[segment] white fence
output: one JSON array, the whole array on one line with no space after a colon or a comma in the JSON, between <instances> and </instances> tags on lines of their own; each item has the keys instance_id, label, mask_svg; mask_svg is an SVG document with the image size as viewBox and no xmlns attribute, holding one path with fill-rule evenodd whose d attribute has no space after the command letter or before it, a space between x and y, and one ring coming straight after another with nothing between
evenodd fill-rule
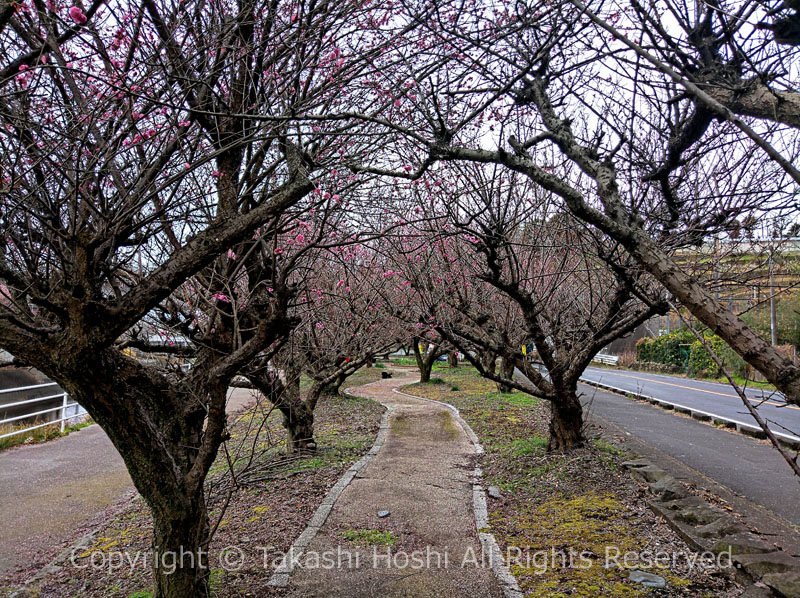
<instances>
[{"instance_id":1,"label":"white fence","mask_svg":"<svg viewBox=\"0 0 800 598\"><path fill-rule=\"evenodd\" d=\"M7 424L12 424L19 421L59 412L57 418L41 423L0 435L0 439L18 434L29 432L42 427L60 423L61 432L64 432L68 420L84 416L88 413L75 401L71 401L67 393L59 392L58 393L4 404L0 403L0 411L15 407L19 407L59 399L61 404L59 406L30 412L0 420L0 425ZM57 386L56 382L0 390L0 396L14 392L30 391Z\"/></svg>"},{"instance_id":2,"label":"white fence","mask_svg":"<svg viewBox=\"0 0 800 598\"><path fill-rule=\"evenodd\" d=\"M593 359L593 361L601 363L607 365L617 365L619 361L619 357L610 355L601 354L597 354Z\"/></svg>"}]
</instances>

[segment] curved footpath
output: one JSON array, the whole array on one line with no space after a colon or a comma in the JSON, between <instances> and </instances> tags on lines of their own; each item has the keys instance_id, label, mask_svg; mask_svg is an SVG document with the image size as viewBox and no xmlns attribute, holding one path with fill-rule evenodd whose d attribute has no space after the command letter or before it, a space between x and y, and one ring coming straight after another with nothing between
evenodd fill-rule
<instances>
[{"instance_id":1,"label":"curved footpath","mask_svg":"<svg viewBox=\"0 0 800 598\"><path fill-rule=\"evenodd\" d=\"M289 582L294 597L328 596L369 597L503 597L503 593L478 538L473 508L474 458L476 448L452 411L446 406L394 392L397 387L412 381L406 374L396 379L383 380L351 390L356 394L376 400L390 410L385 443L342 491L324 523L299 559ZM347 536L370 537L370 533L391 532L400 540L391 546L348 541ZM325 566L325 555L334 560L335 566ZM385 519L378 516L379 511L390 511Z\"/></svg>"}]
</instances>

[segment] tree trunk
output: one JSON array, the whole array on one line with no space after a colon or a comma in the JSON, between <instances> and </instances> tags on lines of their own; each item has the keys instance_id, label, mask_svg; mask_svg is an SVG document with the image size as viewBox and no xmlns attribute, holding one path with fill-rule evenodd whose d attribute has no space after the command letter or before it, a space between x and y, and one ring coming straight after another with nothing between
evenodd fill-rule
<instances>
[{"instance_id":1,"label":"tree trunk","mask_svg":"<svg viewBox=\"0 0 800 598\"><path fill-rule=\"evenodd\" d=\"M344 382L348 377L344 374L340 374L334 381L325 387L323 394L327 394L333 396L338 395L341 387Z\"/></svg>"},{"instance_id":2,"label":"tree trunk","mask_svg":"<svg viewBox=\"0 0 800 598\"><path fill-rule=\"evenodd\" d=\"M429 382L433 363L434 362L423 357L419 347L420 342L416 342L412 345L415 358L418 368L420 371L420 382L425 383Z\"/></svg>"},{"instance_id":3,"label":"tree trunk","mask_svg":"<svg viewBox=\"0 0 800 598\"><path fill-rule=\"evenodd\" d=\"M574 390L559 395L556 399L551 401L551 420L549 428L549 437L547 451L566 451L584 444L582 407Z\"/></svg>"},{"instance_id":4,"label":"tree trunk","mask_svg":"<svg viewBox=\"0 0 800 598\"><path fill-rule=\"evenodd\" d=\"M124 460L132 481L150 509L153 519L153 570L156 598L182 598L188 596L208 597L208 568L206 548L210 533L203 486L204 479L222 438L219 426L224 424L225 382L216 386L199 383L195 388L176 390L167 378L135 361L108 350L94 355L94 361L80 354L75 357L82 369L73 371L63 383L65 389L87 408L95 421L104 429ZM198 397L196 402L188 401L189 396ZM206 359L199 367L209 367Z\"/></svg>"},{"instance_id":5,"label":"tree trunk","mask_svg":"<svg viewBox=\"0 0 800 598\"><path fill-rule=\"evenodd\" d=\"M313 410L308 408L304 402L298 399L294 401L278 406L283 415L283 423L284 427L287 431L287 448L289 452L307 451L314 452L317 447L314 438L314 417Z\"/></svg>"},{"instance_id":6,"label":"tree trunk","mask_svg":"<svg viewBox=\"0 0 800 598\"><path fill-rule=\"evenodd\" d=\"M420 368L420 383L426 383L430 382L432 367L433 364L423 360L422 366Z\"/></svg>"},{"instance_id":7,"label":"tree trunk","mask_svg":"<svg viewBox=\"0 0 800 598\"><path fill-rule=\"evenodd\" d=\"M281 412L283 425L287 432L287 452L308 451L316 451L316 445L313 435L313 428L314 422L313 409L322 389L315 384L309 392L309 397L316 392L316 397L312 404L300 398L299 384L300 370L291 368L287 368L285 372L285 383L277 377L262 372L247 375L248 380Z\"/></svg>"},{"instance_id":8,"label":"tree trunk","mask_svg":"<svg viewBox=\"0 0 800 598\"><path fill-rule=\"evenodd\" d=\"M204 597L209 596L208 580L209 576L207 544L209 532L209 521L202 489L197 496L185 501L176 501L170 504L152 507L154 521L153 552L153 570L156 598L183 598L189 596Z\"/></svg>"},{"instance_id":9,"label":"tree trunk","mask_svg":"<svg viewBox=\"0 0 800 598\"><path fill-rule=\"evenodd\" d=\"M449 367L454 368L460 367L459 366L459 362L455 351L452 351L448 353L448 363Z\"/></svg>"},{"instance_id":10,"label":"tree trunk","mask_svg":"<svg viewBox=\"0 0 800 598\"><path fill-rule=\"evenodd\" d=\"M496 373L497 359L496 355L490 352L485 352L480 357L480 362L485 371L492 374Z\"/></svg>"},{"instance_id":11,"label":"tree trunk","mask_svg":"<svg viewBox=\"0 0 800 598\"><path fill-rule=\"evenodd\" d=\"M504 378L511 380L513 378L515 367L513 363L505 358L502 358L500 366L500 375ZM498 392L503 393L510 393L514 391L510 386L498 382L496 384Z\"/></svg>"}]
</instances>

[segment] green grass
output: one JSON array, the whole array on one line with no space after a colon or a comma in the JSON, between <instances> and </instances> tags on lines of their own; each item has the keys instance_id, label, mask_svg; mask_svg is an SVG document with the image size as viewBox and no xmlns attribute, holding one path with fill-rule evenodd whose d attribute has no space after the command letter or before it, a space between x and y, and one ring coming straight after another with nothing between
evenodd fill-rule
<instances>
[{"instance_id":1,"label":"green grass","mask_svg":"<svg viewBox=\"0 0 800 598\"><path fill-rule=\"evenodd\" d=\"M417 364L415 359L410 357L401 357L393 359L394 364L400 366L416 366Z\"/></svg>"},{"instance_id":2,"label":"green grass","mask_svg":"<svg viewBox=\"0 0 800 598\"><path fill-rule=\"evenodd\" d=\"M62 433L60 429L60 423L55 423L51 425L41 427L26 433L20 433L15 435L0 439L0 451L15 446L26 444L31 444L44 442L67 435L71 432L79 430L93 423L90 419L86 421L66 426L65 431ZM21 424L16 426L12 425L6 425L0 426L0 435L12 432L18 430L23 430L31 424Z\"/></svg>"},{"instance_id":3,"label":"green grass","mask_svg":"<svg viewBox=\"0 0 800 598\"><path fill-rule=\"evenodd\" d=\"M610 454L622 457L626 455L625 451L600 438L592 440L592 444L599 450Z\"/></svg>"},{"instance_id":4,"label":"green grass","mask_svg":"<svg viewBox=\"0 0 800 598\"><path fill-rule=\"evenodd\" d=\"M516 440L511 442L510 446L513 457L520 457L544 451L547 445L547 438L539 435L535 435L529 438Z\"/></svg>"},{"instance_id":5,"label":"green grass","mask_svg":"<svg viewBox=\"0 0 800 598\"><path fill-rule=\"evenodd\" d=\"M447 384L447 383L443 378L439 377L434 377L430 379L428 383L431 384Z\"/></svg>"},{"instance_id":6,"label":"green grass","mask_svg":"<svg viewBox=\"0 0 800 598\"><path fill-rule=\"evenodd\" d=\"M498 407L502 409L506 405L518 407L532 407L538 405L540 400L525 393L519 391L515 391L510 393L500 393L498 392L487 394L485 398L489 401L496 402Z\"/></svg>"},{"instance_id":7,"label":"green grass","mask_svg":"<svg viewBox=\"0 0 800 598\"><path fill-rule=\"evenodd\" d=\"M399 541L399 537L390 531L383 531L372 529L352 529L347 529L342 532L342 537L347 540L355 544L379 546L393 546Z\"/></svg>"}]
</instances>

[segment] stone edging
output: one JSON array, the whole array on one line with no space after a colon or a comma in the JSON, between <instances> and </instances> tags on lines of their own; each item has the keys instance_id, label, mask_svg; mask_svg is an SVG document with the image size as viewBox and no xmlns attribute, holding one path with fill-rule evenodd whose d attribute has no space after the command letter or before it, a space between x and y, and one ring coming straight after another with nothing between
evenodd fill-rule
<instances>
[{"instance_id":1,"label":"stone edging","mask_svg":"<svg viewBox=\"0 0 800 598\"><path fill-rule=\"evenodd\" d=\"M788 598L800 598L800 560L775 545L774 538L750 530L739 522L733 515L693 494L682 484L662 469L647 459L639 458L623 463L634 479L647 485L654 498L646 501L647 506L664 520L692 549L701 553L730 554L740 582L747 584L756 582L768 587L779 595ZM744 572L749 578L742 578Z\"/></svg>"},{"instance_id":2,"label":"stone edging","mask_svg":"<svg viewBox=\"0 0 800 598\"><path fill-rule=\"evenodd\" d=\"M327 519L332 509L344 490L361 470L370 462L379 451L385 442L388 431L388 421L392 411L391 407L385 406L386 410L381 419L378 433L372 447L363 457L349 468L331 489L317 509L303 532L296 539L285 556L268 581L268 585L274 587L288 587L289 578L298 561ZM342 390L346 394L354 394L347 390Z\"/></svg>"},{"instance_id":3,"label":"stone edging","mask_svg":"<svg viewBox=\"0 0 800 598\"><path fill-rule=\"evenodd\" d=\"M476 527L483 555L488 556L491 566L505 598L522 598L523 594L515 578L506 564L495 537L490 531L486 495L482 486L479 482L483 472L480 467L476 466L473 472L473 509ZM433 400L403 392L394 388L393 392L400 395L438 405L449 409L475 447L476 454L483 454L484 450L474 432L469 425L461 416L457 408L445 402Z\"/></svg>"},{"instance_id":4,"label":"stone edging","mask_svg":"<svg viewBox=\"0 0 800 598\"><path fill-rule=\"evenodd\" d=\"M625 390L604 383L582 379L579 382L601 389L625 396L643 400L667 410L671 410L688 415L699 421L722 425L739 433L759 439L765 439L766 435L762 429L755 425L713 414L677 403L643 394L637 391ZM773 431L776 438L784 445L793 450L800 450L800 437Z\"/></svg>"}]
</instances>

